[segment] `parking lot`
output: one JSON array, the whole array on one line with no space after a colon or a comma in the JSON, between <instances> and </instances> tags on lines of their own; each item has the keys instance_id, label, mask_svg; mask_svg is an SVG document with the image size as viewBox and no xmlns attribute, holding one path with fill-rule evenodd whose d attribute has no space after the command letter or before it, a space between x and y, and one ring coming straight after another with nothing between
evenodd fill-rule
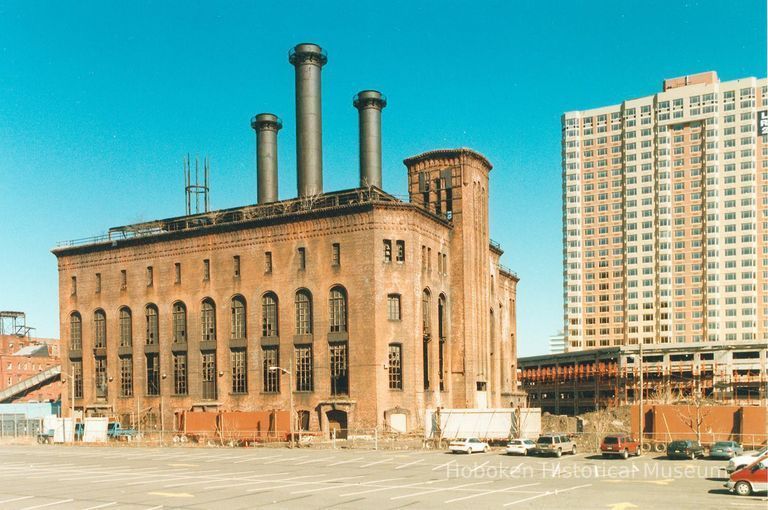
<instances>
[{"instance_id":1,"label":"parking lot","mask_svg":"<svg viewBox=\"0 0 768 510\"><path fill-rule=\"evenodd\" d=\"M620 510L638 508L706 508L765 509L768 503L765 497L736 497L722 488L725 481L724 461L674 461L646 456L626 460L604 459L587 454L554 458L505 456L499 449L485 454L453 455L438 451L391 451L252 448L247 449L203 448L81 447L43 446L0 446L0 509L81 509L240 508L384 509L407 508L592 508Z\"/></svg>"}]
</instances>

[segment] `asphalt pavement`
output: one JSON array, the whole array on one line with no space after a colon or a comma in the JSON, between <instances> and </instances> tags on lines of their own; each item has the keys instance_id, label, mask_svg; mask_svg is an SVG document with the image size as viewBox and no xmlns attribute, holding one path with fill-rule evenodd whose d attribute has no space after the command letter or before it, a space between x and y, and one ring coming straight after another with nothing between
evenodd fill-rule
<instances>
[{"instance_id":1,"label":"asphalt pavement","mask_svg":"<svg viewBox=\"0 0 768 510\"><path fill-rule=\"evenodd\" d=\"M767 510L768 499L764 496L738 497L725 490L725 462L702 459L673 461L651 455L627 459L605 459L589 454L568 455L558 458L506 456L501 450L469 455L455 455L440 451L314 449L166 447L156 448L129 446L108 447L38 445L30 446L0 446L0 509L153 509L170 508L235 510L248 508L313 509L462 509L466 508L559 509L702 509Z\"/></svg>"}]
</instances>

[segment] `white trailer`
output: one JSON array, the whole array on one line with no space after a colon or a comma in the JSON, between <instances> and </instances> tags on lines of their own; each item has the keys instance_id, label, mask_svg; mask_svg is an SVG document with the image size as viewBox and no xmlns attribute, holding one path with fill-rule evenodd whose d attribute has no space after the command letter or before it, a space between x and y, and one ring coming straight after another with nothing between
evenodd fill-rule
<instances>
[{"instance_id":1,"label":"white trailer","mask_svg":"<svg viewBox=\"0 0 768 510\"><path fill-rule=\"evenodd\" d=\"M519 437L535 439L541 432L541 408L499 408L497 409L427 409L425 417L425 439L433 440L475 437L485 440L505 440Z\"/></svg>"}]
</instances>

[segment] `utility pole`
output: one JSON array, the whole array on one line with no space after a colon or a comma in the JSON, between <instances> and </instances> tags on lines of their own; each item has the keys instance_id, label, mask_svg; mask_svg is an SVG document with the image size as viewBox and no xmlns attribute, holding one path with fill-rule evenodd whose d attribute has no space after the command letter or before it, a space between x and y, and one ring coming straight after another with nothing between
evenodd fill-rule
<instances>
[{"instance_id":1,"label":"utility pole","mask_svg":"<svg viewBox=\"0 0 768 510\"><path fill-rule=\"evenodd\" d=\"M644 427L644 386L643 349L643 339L639 339L639 390L640 394L639 399L639 445L641 451L642 451L644 439L643 437Z\"/></svg>"}]
</instances>

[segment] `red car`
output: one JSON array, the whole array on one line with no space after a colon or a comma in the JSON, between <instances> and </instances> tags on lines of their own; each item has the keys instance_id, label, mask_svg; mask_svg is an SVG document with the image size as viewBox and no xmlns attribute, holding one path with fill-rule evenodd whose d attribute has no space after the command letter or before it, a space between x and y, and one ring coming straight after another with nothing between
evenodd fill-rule
<instances>
[{"instance_id":1,"label":"red car","mask_svg":"<svg viewBox=\"0 0 768 510\"><path fill-rule=\"evenodd\" d=\"M640 452L639 442L630 436L623 434L613 434L605 437L602 442L600 449L603 457L614 456L619 456L626 459L631 455L639 456Z\"/></svg>"},{"instance_id":2,"label":"red car","mask_svg":"<svg viewBox=\"0 0 768 510\"><path fill-rule=\"evenodd\" d=\"M743 496L748 496L755 492L764 492L768 491L768 456L765 456L750 465L739 470L731 474L726 486L730 491Z\"/></svg>"}]
</instances>

